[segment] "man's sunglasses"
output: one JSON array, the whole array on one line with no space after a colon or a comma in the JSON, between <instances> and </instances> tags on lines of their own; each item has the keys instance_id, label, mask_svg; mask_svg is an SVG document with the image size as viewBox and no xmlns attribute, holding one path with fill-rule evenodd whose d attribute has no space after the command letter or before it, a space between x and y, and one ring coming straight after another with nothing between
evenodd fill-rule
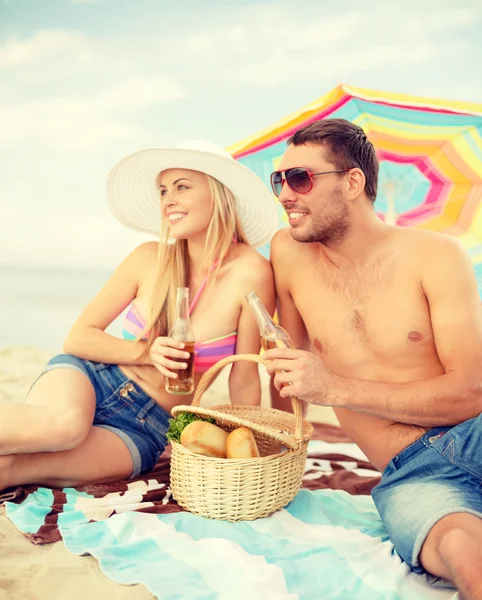
<instances>
[{"instance_id":1,"label":"man's sunglasses","mask_svg":"<svg viewBox=\"0 0 482 600\"><path fill-rule=\"evenodd\" d=\"M291 189L297 193L306 194L312 190L313 186L313 176L322 175L332 173L336 173L349 171L351 169L341 169L328 171L324 172L312 173L306 169L301 167L288 168L284 171L276 171L271 174L270 180L273 191L278 198L285 182L286 182Z\"/></svg>"}]
</instances>

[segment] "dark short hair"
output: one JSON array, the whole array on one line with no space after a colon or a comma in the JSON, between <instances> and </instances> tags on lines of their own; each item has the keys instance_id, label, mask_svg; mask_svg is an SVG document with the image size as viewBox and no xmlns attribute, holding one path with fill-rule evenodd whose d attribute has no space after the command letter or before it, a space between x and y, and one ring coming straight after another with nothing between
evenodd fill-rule
<instances>
[{"instance_id":1,"label":"dark short hair","mask_svg":"<svg viewBox=\"0 0 482 600\"><path fill-rule=\"evenodd\" d=\"M310 143L322 145L326 151L328 160L334 164L337 169L349 169L355 167L360 168L365 175L366 180L365 191L369 199L374 203L377 193L379 163L373 144L369 141L363 129L357 125L344 119L320 119L296 131L287 141L288 145L298 146Z\"/></svg>"}]
</instances>

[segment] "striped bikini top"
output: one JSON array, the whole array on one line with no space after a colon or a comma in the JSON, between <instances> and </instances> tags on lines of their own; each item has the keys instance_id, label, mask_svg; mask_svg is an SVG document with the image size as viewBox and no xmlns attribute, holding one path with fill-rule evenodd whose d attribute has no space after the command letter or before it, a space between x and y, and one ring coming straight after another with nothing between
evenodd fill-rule
<instances>
[{"instance_id":1,"label":"striped bikini top","mask_svg":"<svg viewBox=\"0 0 482 600\"><path fill-rule=\"evenodd\" d=\"M228 356L234 355L236 351L237 332L236 331L226 335L202 342L195 342L195 371L198 373L203 373L220 360ZM140 335L145 326L145 320L142 316L133 302L132 302L124 320L123 329L123 338L129 340L134 340ZM207 275L190 305L190 312L191 314L207 284Z\"/></svg>"}]
</instances>

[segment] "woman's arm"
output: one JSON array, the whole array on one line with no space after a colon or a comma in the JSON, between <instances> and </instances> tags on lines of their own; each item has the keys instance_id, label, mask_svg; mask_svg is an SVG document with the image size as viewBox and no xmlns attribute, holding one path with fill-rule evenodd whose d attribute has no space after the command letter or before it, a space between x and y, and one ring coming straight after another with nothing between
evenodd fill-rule
<instances>
[{"instance_id":1,"label":"woman's arm","mask_svg":"<svg viewBox=\"0 0 482 600\"><path fill-rule=\"evenodd\" d=\"M232 365L229 381L230 396L233 404L259 405L261 401L261 388L258 368L258 364L245 361L240 361ZM243 293L244 295L254 290L272 316L275 311L275 302L274 281L270 263L259 254L254 261L256 265L250 265L249 271L244 274L246 283ZM253 313L247 302L243 297L242 305L239 319L238 321L236 354L259 354L261 345L259 329Z\"/></svg>"},{"instance_id":2,"label":"woman's arm","mask_svg":"<svg viewBox=\"0 0 482 600\"><path fill-rule=\"evenodd\" d=\"M84 359L114 364L150 364L150 359L143 357L145 342L141 341L137 342L119 339L105 332L108 325L136 298L139 287L145 281L149 274L154 273L157 263L158 243L150 242L137 247L119 266L102 289L86 307L71 329L64 343L64 351Z\"/></svg>"}]
</instances>

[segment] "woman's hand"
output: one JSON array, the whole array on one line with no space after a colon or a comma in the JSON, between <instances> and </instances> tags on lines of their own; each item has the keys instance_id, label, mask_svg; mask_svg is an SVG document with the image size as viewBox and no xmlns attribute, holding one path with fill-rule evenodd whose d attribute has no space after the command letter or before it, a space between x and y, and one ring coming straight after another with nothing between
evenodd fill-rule
<instances>
[{"instance_id":1,"label":"woman's hand","mask_svg":"<svg viewBox=\"0 0 482 600\"><path fill-rule=\"evenodd\" d=\"M149 357L151 364L160 372L167 377L177 379L178 375L176 371L187 368L187 363L182 361L182 359L188 359L191 354L182 350L184 347L184 343L169 337L157 337L150 348ZM173 369L173 371L168 369Z\"/></svg>"}]
</instances>

